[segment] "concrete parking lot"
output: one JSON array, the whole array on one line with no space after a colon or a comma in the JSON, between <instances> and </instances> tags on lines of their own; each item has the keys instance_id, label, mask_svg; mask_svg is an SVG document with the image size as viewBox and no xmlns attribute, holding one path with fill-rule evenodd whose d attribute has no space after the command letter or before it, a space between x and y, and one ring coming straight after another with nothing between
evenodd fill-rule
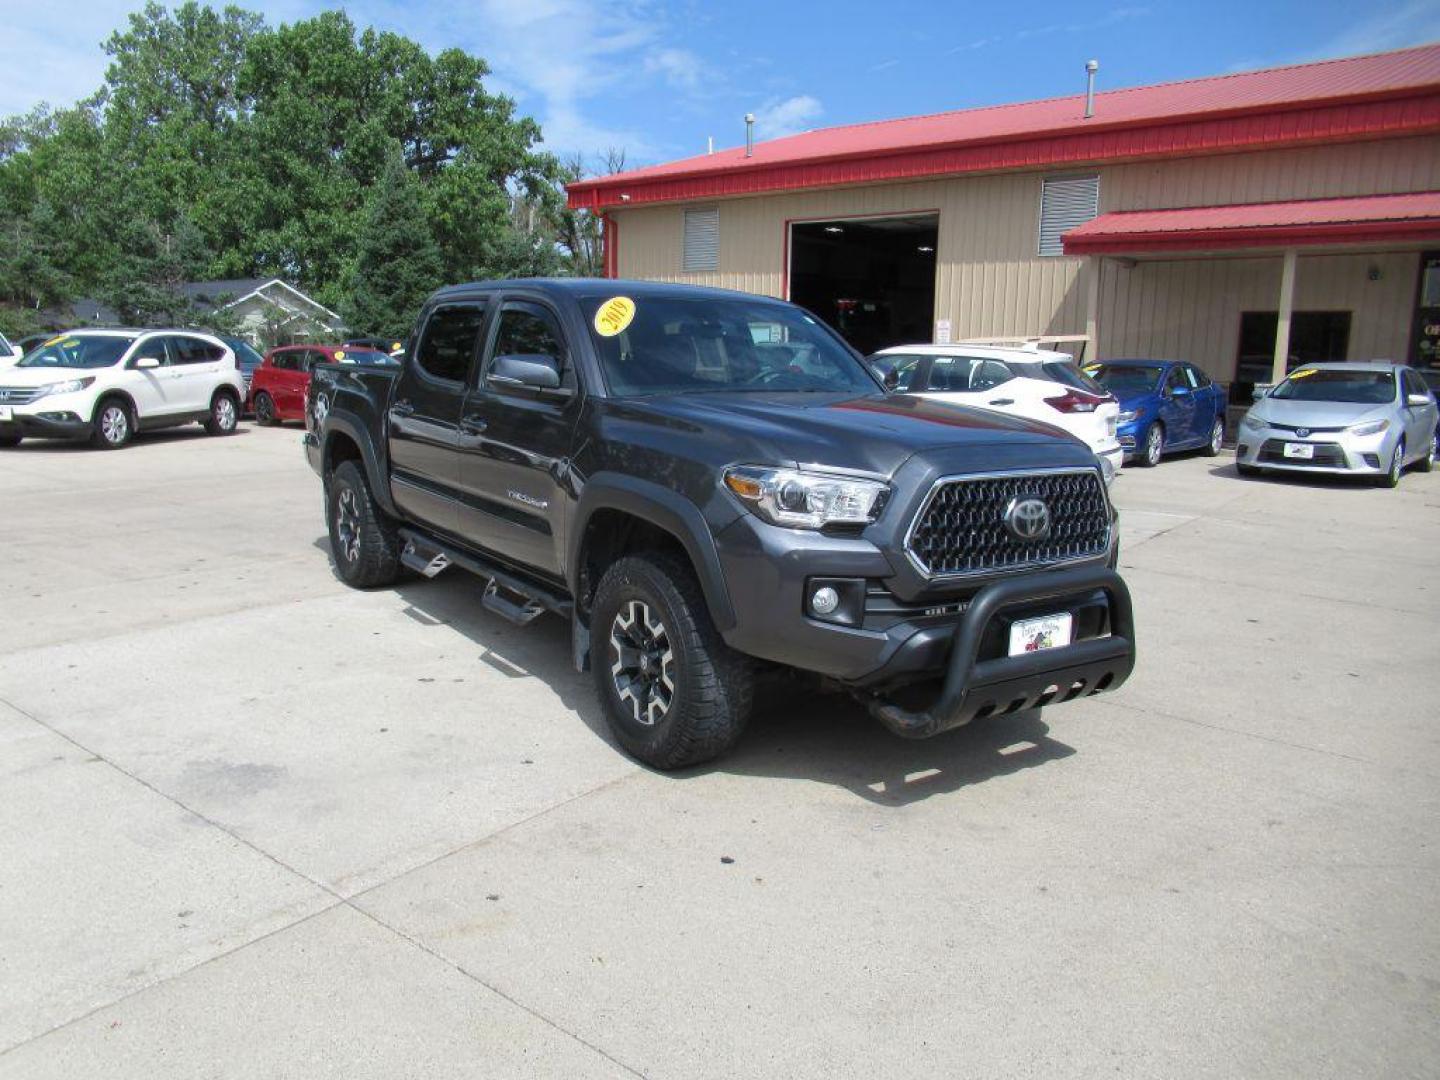
<instances>
[{"instance_id":1,"label":"concrete parking lot","mask_svg":"<svg viewBox=\"0 0 1440 1080\"><path fill-rule=\"evenodd\" d=\"M892 739L844 700L772 693L736 753L713 766L670 777L640 769L609 743L587 679L569 669L567 628L549 617L521 631L480 610L477 585L457 573L365 595L341 587L329 569L317 482L301 460L298 430L245 428L230 440L186 432L146 438L119 454L29 443L0 457L0 1075L7 1077L871 1076L1432 1077L1440 1052L1440 734L1440 475L1408 475L1397 492L1338 483L1242 481L1226 459L1187 458L1124 474L1113 492L1124 513L1122 565L1137 601L1141 662L1131 682L1114 696L983 723L919 744Z\"/></svg>"}]
</instances>

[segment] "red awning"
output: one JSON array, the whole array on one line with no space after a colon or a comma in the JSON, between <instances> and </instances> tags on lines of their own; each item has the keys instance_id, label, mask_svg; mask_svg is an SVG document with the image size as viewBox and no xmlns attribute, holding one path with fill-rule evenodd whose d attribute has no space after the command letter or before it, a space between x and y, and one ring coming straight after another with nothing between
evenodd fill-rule
<instances>
[{"instance_id":1,"label":"red awning","mask_svg":"<svg viewBox=\"0 0 1440 1080\"><path fill-rule=\"evenodd\" d=\"M1062 235L1066 255L1133 254L1376 242L1440 240L1440 191L1403 194L1106 213Z\"/></svg>"}]
</instances>

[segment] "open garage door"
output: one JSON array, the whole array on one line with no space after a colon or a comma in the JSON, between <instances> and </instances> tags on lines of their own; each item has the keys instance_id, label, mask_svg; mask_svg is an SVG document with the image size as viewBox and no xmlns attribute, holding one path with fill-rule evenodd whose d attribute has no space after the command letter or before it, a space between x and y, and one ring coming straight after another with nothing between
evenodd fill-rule
<instances>
[{"instance_id":1,"label":"open garage door","mask_svg":"<svg viewBox=\"0 0 1440 1080\"><path fill-rule=\"evenodd\" d=\"M931 341L934 311L938 214L795 223L790 226L790 299L824 319L865 354L892 345Z\"/></svg>"}]
</instances>

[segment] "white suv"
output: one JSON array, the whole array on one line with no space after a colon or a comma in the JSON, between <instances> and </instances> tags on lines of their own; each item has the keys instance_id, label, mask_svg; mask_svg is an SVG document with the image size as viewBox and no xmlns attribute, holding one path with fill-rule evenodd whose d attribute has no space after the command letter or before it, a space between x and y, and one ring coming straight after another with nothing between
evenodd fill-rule
<instances>
[{"instance_id":1,"label":"white suv","mask_svg":"<svg viewBox=\"0 0 1440 1080\"><path fill-rule=\"evenodd\" d=\"M1021 416L1055 425L1085 443L1104 464L1107 484L1122 467L1123 451L1117 437L1118 402L1105 388L1092 380L1076 366L1071 355L1032 347L1014 348L959 343L898 346L873 354L868 361L894 390Z\"/></svg>"},{"instance_id":2,"label":"white suv","mask_svg":"<svg viewBox=\"0 0 1440 1080\"><path fill-rule=\"evenodd\" d=\"M245 387L232 350L211 334L185 330L79 330L58 335L26 354L16 365L0 370L0 447L16 446L25 437L88 439L98 448L113 449L126 445L136 432L200 421L211 434L230 434L235 430Z\"/></svg>"}]
</instances>

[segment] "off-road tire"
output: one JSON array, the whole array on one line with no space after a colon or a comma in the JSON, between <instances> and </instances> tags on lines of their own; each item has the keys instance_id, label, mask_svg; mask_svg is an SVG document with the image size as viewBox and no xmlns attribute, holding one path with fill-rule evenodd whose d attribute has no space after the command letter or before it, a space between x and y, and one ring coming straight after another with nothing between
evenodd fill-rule
<instances>
[{"instance_id":1,"label":"off-road tire","mask_svg":"<svg viewBox=\"0 0 1440 1080\"><path fill-rule=\"evenodd\" d=\"M96 406L92 423L91 445L97 449L112 450L123 448L133 440L136 426L135 410L124 400L113 396L101 400ZM115 418L109 415L112 409L118 409L124 421L118 426L113 422Z\"/></svg>"},{"instance_id":2,"label":"off-road tire","mask_svg":"<svg viewBox=\"0 0 1440 1080\"><path fill-rule=\"evenodd\" d=\"M238 427L240 407L234 391L220 390L213 395L210 407L209 417L204 423L205 429L209 435L221 436L234 434Z\"/></svg>"},{"instance_id":3,"label":"off-road tire","mask_svg":"<svg viewBox=\"0 0 1440 1080\"><path fill-rule=\"evenodd\" d=\"M1140 467L1149 468L1159 464L1164 452L1164 428L1158 421L1150 424L1137 444L1136 462ZM1152 438L1158 438L1158 442L1152 447Z\"/></svg>"},{"instance_id":4,"label":"off-road tire","mask_svg":"<svg viewBox=\"0 0 1440 1080\"><path fill-rule=\"evenodd\" d=\"M1398 487L1404 471L1405 442L1402 437L1397 443L1393 451L1386 473L1375 479L1378 487L1393 489Z\"/></svg>"},{"instance_id":5,"label":"off-road tire","mask_svg":"<svg viewBox=\"0 0 1440 1080\"><path fill-rule=\"evenodd\" d=\"M395 582L399 574L401 544L396 525L376 504L360 465L354 461L344 461L329 477L324 487L327 526L336 572L346 584L359 590L389 586Z\"/></svg>"},{"instance_id":6,"label":"off-road tire","mask_svg":"<svg viewBox=\"0 0 1440 1080\"><path fill-rule=\"evenodd\" d=\"M277 423L277 415L273 399L267 392L261 391L256 395L253 408L256 424L263 426L269 426Z\"/></svg>"},{"instance_id":7,"label":"off-road tire","mask_svg":"<svg viewBox=\"0 0 1440 1080\"><path fill-rule=\"evenodd\" d=\"M716 758L731 748L740 737L750 716L754 694L754 665L750 659L726 646L711 620L700 585L688 563L673 554L657 552L621 558L606 571L597 588L591 615L591 666L597 690L611 731L625 750L640 761L660 770L676 769ZM651 726L637 722L633 709L622 702L613 669L617 656L610 639L623 605L639 600L657 614L674 654L674 689L668 710Z\"/></svg>"},{"instance_id":8,"label":"off-road tire","mask_svg":"<svg viewBox=\"0 0 1440 1080\"><path fill-rule=\"evenodd\" d=\"M1225 421L1221 418L1217 418L1212 425L1209 438L1202 451L1204 457L1215 457L1219 455L1223 447Z\"/></svg>"}]
</instances>

